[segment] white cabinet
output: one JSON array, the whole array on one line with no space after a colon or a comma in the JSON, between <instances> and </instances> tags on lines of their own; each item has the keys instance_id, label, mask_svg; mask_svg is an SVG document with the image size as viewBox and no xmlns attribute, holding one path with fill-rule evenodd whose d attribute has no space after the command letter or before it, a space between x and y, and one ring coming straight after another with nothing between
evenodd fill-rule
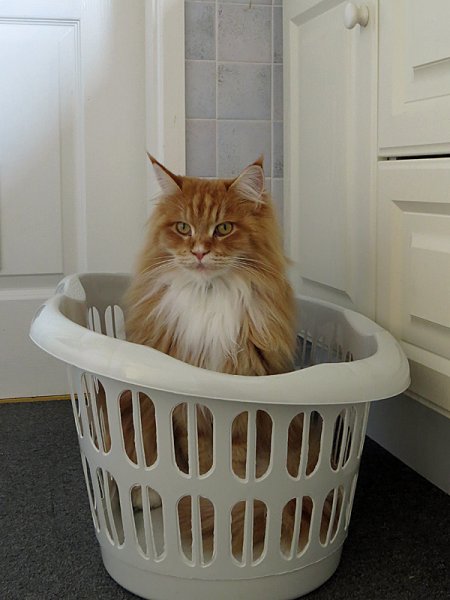
<instances>
[{"instance_id":1,"label":"white cabinet","mask_svg":"<svg viewBox=\"0 0 450 600\"><path fill-rule=\"evenodd\" d=\"M432 158L423 160L400 160L379 162L378 195L377 305L377 320L400 340L410 361L412 382L410 391L450 414L450 158Z\"/></svg>"},{"instance_id":2,"label":"white cabinet","mask_svg":"<svg viewBox=\"0 0 450 600\"><path fill-rule=\"evenodd\" d=\"M450 153L450 2L446 0L380 0L379 23L379 147L381 156L432 155Z\"/></svg>"},{"instance_id":3,"label":"white cabinet","mask_svg":"<svg viewBox=\"0 0 450 600\"><path fill-rule=\"evenodd\" d=\"M284 2L285 125L285 202L287 251L299 268L302 279L297 278L299 291L336 302L374 316L375 266L372 249L375 243L375 225L373 217L375 202L376 151L372 142L376 134L376 22L377 2L367 1L371 14L367 27L357 26L350 30L344 24L345 2L325 2L292 0Z\"/></svg>"},{"instance_id":4,"label":"white cabinet","mask_svg":"<svg viewBox=\"0 0 450 600\"><path fill-rule=\"evenodd\" d=\"M377 319L400 339L410 360L412 380L411 392L446 414L450 415L450 38L449 34L450 4L447 0L404 0L400 1L380 0L379 21L379 155L396 159L380 161L378 170Z\"/></svg>"},{"instance_id":5,"label":"white cabinet","mask_svg":"<svg viewBox=\"0 0 450 600\"><path fill-rule=\"evenodd\" d=\"M287 252L298 265L298 290L346 305L375 318L400 340L410 360L412 376L411 395L450 416L450 35L450 3L446 0L383 0L363 2L370 12L367 26L356 25L351 31L346 28L344 14L348 1L288 0L284 3L285 37L285 199Z\"/></svg>"}]
</instances>

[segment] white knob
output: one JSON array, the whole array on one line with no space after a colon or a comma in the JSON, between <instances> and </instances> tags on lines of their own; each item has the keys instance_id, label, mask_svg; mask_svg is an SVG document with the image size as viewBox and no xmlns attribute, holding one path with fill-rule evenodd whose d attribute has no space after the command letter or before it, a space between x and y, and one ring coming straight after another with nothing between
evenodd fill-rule
<instances>
[{"instance_id":1,"label":"white knob","mask_svg":"<svg viewBox=\"0 0 450 600\"><path fill-rule=\"evenodd\" d=\"M361 27L365 27L368 23L369 19L369 10L366 5L362 5L358 6L351 2L346 4L344 11L344 24L347 29L353 29L358 23Z\"/></svg>"}]
</instances>

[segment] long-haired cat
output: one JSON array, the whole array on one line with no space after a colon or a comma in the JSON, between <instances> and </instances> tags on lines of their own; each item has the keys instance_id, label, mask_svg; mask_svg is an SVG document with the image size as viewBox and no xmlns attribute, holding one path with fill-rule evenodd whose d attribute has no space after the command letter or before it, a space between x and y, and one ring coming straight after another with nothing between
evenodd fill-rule
<instances>
[{"instance_id":1,"label":"long-haired cat","mask_svg":"<svg viewBox=\"0 0 450 600\"><path fill-rule=\"evenodd\" d=\"M283 373L293 369L296 343L294 319L294 297L286 275L286 260L283 253L280 232L271 198L265 190L262 158L246 168L237 178L208 180L175 175L149 155L162 191L150 221L148 232L126 300L125 326L127 340L148 346L199 367L231 374L248 375L267 375ZM206 472L212 463L212 423L207 412L198 410L199 471ZM247 418L242 415L233 426L233 470L243 476L246 468ZM148 465L154 462L156 451L156 427L152 403L141 403L144 449ZM256 472L267 469L270 452L271 428L266 413L258 411L258 439ZM181 407L173 414L177 463L182 470L188 471L187 457L186 414ZM122 403L122 421L124 426L126 452L135 460L131 402ZM302 434L302 418L298 417L289 431L292 456L288 456L288 470L292 473ZM242 548L244 505L233 514L233 548ZM255 503L254 526L254 544L264 538L265 508ZM213 518L206 506L201 506L203 535L212 534ZM286 537L292 530L295 504L282 517ZM180 505L182 532L190 526L190 507ZM153 506L159 502L155 494L151 499Z\"/></svg>"},{"instance_id":2,"label":"long-haired cat","mask_svg":"<svg viewBox=\"0 0 450 600\"><path fill-rule=\"evenodd\" d=\"M264 176L261 161L253 163L235 180L208 180L175 176L153 158L152 160L163 194L153 213L147 237L127 299L126 330L128 340L150 346L193 365L221 372L244 375L265 375L285 372L292 369L295 346L294 311L293 295L285 273L286 262L283 254L279 230L271 200L264 190Z\"/></svg>"}]
</instances>

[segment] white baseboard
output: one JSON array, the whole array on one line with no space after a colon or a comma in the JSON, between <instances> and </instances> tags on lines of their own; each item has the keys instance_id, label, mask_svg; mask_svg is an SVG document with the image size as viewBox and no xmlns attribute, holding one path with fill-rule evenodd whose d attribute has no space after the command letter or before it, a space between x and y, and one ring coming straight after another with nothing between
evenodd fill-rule
<instances>
[{"instance_id":1,"label":"white baseboard","mask_svg":"<svg viewBox=\"0 0 450 600\"><path fill-rule=\"evenodd\" d=\"M403 394L397 397L372 403L370 413L367 432L368 436L377 442L388 451L425 478L450 495L450 419L442 415L407 396Z\"/></svg>"}]
</instances>

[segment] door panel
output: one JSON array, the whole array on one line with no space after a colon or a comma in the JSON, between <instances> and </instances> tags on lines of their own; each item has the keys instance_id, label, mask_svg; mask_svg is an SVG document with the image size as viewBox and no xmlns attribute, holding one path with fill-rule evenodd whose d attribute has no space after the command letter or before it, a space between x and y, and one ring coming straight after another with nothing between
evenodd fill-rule
<instances>
[{"instance_id":1,"label":"door panel","mask_svg":"<svg viewBox=\"0 0 450 600\"><path fill-rule=\"evenodd\" d=\"M386 156L396 156L442 154L450 152L450 38L448 32L448 25L450 21L450 3L446 0L432 0L425 2L421 0L380 0L380 59L379 116L379 142L380 154Z\"/></svg>"},{"instance_id":2,"label":"door panel","mask_svg":"<svg viewBox=\"0 0 450 600\"><path fill-rule=\"evenodd\" d=\"M0 229L0 317L1 337L0 362L0 397L28 396L66 393L65 367L43 354L28 339L28 330L33 315L41 303L51 295L58 280L72 271L130 271L141 240L147 215L145 76L145 1L126 3L115 0L37 2L1 0L0 5Z\"/></svg>"},{"instance_id":3,"label":"door panel","mask_svg":"<svg viewBox=\"0 0 450 600\"><path fill-rule=\"evenodd\" d=\"M450 182L450 159L426 159L428 160L382 161L379 168L378 289L377 321L392 331L402 343L411 363L412 379L411 391L436 404L441 409L450 411Z\"/></svg>"},{"instance_id":4,"label":"door panel","mask_svg":"<svg viewBox=\"0 0 450 600\"><path fill-rule=\"evenodd\" d=\"M373 316L374 308L374 197L376 162L374 143L376 129L374 101L376 85L376 2L368 2L370 13L369 24L364 28L346 29L343 21L345 2L330 1L293 0L284 4L285 34L285 203L287 247L288 253L297 266L294 275L297 291L331 300Z\"/></svg>"},{"instance_id":5,"label":"door panel","mask_svg":"<svg viewBox=\"0 0 450 600\"><path fill-rule=\"evenodd\" d=\"M39 16L35 18L0 18L0 73L2 93L0 99L0 317L2 343L0 353L0 397L26 396L67 392L64 367L37 350L28 340L28 330L31 319L38 306L51 294L58 280L66 273L77 270L80 261L77 255L77 241L81 216L76 214L82 207L79 165L76 160L76 140L81 128L80 112L76 110L75 98L80 98L80 81L77 75L77 49L79 41L79 22L71 10L70 19L52 22Z\"/></svg>"},{"instance_id":6,"label":"door panel","mask_svg":"<svg viewBox=\"0 0 450 600\"><path fill-rule=\"evenodd\" d=\"M59 149L65 146L66 128L62 127L61 113L72 114L67 105L70 101L70 83L73 89L74 55L64 57L66 64L60 64L60 46L66 37L74 39L74 24L55 26L44 23L0 23L0 71L2 75L2 90L9 90L0 96L0 153L0 160L2 167L0 208L1 220L1 275L18 275L63 273L62 223L63 199L62 189L67 182L62 181L61 164L63 157Z\"/></svg>"}]
</instances>

